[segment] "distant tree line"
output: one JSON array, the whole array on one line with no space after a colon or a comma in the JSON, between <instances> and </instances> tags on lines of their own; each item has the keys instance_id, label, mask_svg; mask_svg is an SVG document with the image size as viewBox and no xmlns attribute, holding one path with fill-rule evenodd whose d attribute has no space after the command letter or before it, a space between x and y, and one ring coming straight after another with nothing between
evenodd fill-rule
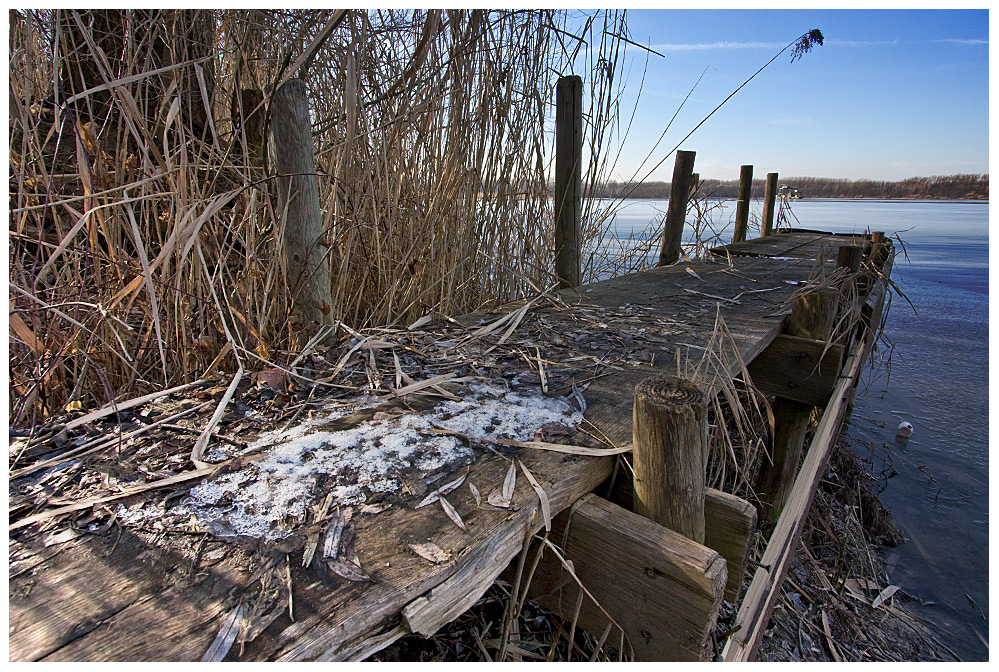
<instances>
[{"instance_id":1,"label":"distant tree line","mask_svg":"<svg viewBox=\"0 0 999 672\"><path fill-rule=\"evenodd\" d=\"M800 198L916 199L956 199L989 200L989 174L958 174L948 176L914 177L899 181L857 180L805 177L794 177L780 180L780 184L796 188ZM668 198L671 186L669 182L647 182L636 184L610 182L595 186L589 196L597 198L635 198L664 199ZM723 181L708 179L701 182L701 193L710 197L721 198L736 198L738 194L738 180ZM753 198L762 198L765 187L765 179L755 179L753 183Z\"/></svg>"}]
</instances>

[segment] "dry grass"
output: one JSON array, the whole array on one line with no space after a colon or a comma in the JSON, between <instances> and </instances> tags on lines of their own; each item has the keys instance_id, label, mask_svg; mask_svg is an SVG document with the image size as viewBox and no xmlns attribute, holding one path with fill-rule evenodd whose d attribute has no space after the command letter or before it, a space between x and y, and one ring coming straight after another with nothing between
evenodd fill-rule
<instances>
[{"instance_id":1,"label":"dry grass","mask_svg":"<svg viewBox=\"0 0 999 672\"><path fill-rule=\"evenodd\" d=\"M336 320L354 327L407 323L431 311L453 315L522 297L553 285L552 214L547 194L555 82L559 73L581 73L591 94L584 126L591 158L584 180L598 182L616 120L625 29L623 12L597 12L574 37L566 13L550 11L353 11L323 40L317 38L333 17L333 10L32 10L10 12L10 204L11 424L26 425L199 377L209 370L254 369L290 361L310 340L289 321L287 274L279 255L280 217L266 139L269 95L301 55L314 53L307 77ZM587 213L584 241L600 233Z\"/></svg>"}]
</instances>

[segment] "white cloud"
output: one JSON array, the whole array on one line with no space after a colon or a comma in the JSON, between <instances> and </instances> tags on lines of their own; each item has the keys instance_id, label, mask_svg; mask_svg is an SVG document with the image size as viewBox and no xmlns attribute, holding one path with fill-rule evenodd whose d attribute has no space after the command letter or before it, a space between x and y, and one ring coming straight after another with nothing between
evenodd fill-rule
<instances>
[{"instance_id":1,"label":"white cloud","mask_svg":"<svg viewBox=\"0 0 999 672\"><path fill-rule=\"evenodd\" d=\"M883 41L868 41L840 40L833 39L829 40L825 40L824 45L848 47L879 46L894 46L899 44L899 40Z\"/></svg>"},{"instance_id":2,"label":"white cloud","mask_svg":"<svg viewBox=\"0 0 999 672\"><path fill-rule=\"evenodd\" d=\"M934 41L938 43L949 43L972 46L983 45L988 45L990 40L980 39L970 39L950 38L947 38Z\"/></svg>"}]
</instances>

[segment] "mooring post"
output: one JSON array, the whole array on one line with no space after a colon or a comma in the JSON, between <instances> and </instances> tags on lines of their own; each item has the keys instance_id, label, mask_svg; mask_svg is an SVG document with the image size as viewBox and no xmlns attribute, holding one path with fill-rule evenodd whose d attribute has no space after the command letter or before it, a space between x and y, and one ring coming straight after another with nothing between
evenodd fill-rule
<instances>
[{"instance_id":1,"label":"mooring post","mask_svg":"<svg viewBox=\"0 0 999 672\"><path fill-rule=\"evenodd\" d=\"M695 155L694 151L677 150L665 224L658 266L666 266L674 263L680 258L683 229L686 217L687 205L689 200Z\"/></svg>"},{"instance_id":2,"label":"mooring post","mask_svg":"<svg viewBox=\"0 0 999 672\"><path fill-rule=\"evenodd\" d=\"M753 171L753 165L742 165L740 173L740 181L735 222L735 227L732 240L732 244L746 241L752 187Z\"/></svg>"},{"instance_id":3,"label":"mooring post","mask_svg":"<svg viewBox=\"0 0 999 672\"><path fill-rule=\"evenodd\" d=\"M761 237L769 236L773 234L773 227L775 215L775 207L778 179L778 173L774 172L767 174L761 226Z\"/></svg>"},{"instance_id":4,"label":"mooring post","mask_svg":"<svg viewBox=\"0 0 999 672\"><path fill-rule=\"evenodd\" d=\"M775 422L771 463L764 461L757 480L757 489L761 502L760 520L775 524L786 502L800 463L806 434L813 406L778 396L773 406ZM822 290L803 295L795 303L790 317L787 331L789 335L821 341L826 341L832 335L840 294L834 290Z\"/></svg>"},{"instance_id":5,"label":"mooring post","mask_svg":"<svg viewBox=\"0 0 999 672\"><path fill-rule=\"evenodd\" d=\"M270 134L274 149L277 178L280 237L293 308L299 331L313 333L318 328L332 323L332 291L319 198L309 108L305 82L293 77L274 92L271 104Z\"/></svg>"},{"instance_id":6,"label":"mooring post","mask_svg":"<svg viewBox=\"0 0 999 672\"><path fill-rule=\"evenodd\" d=\"M582 100L583 86L581 77L573 75L560 78L556 86L556 121L555 212L555 266L560 288L577 287L581 281L580 258L581 178L582 150Z\"/></svg>"},{"instance_id":7,"label":"mooring post","mask_svg":"<svg viewBox=\"0 0 999 672\"><path fill-rule=\"evenodd\" d=\"M705 504L705 466L707 451L707 400L705 391L691 381L673 376L654 376L638 384L635 389L633 417L634 511L703 545L705 536L704 510Z\"/></svg>"},{"instance_id":8,"label":"mooring post","mask_svg":"<svg viewBox=\"0 0 999 672\"><path fill-rule=\"evenodd\" d=\"M843 246L839 247L837 255L837 268L848 268L851 273L855 273L859 271L863 255L863 247L850 245L851 246Z\"/></svg>"}]
</instances>

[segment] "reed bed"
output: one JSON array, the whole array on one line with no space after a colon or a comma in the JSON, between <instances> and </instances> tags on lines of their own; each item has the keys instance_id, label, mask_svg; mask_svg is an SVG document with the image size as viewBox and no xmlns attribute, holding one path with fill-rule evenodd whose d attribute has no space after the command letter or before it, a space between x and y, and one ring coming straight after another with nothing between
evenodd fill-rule
<instances>
[{"instance_id":1,"label":"reed bed","mask_svg":"<svg viewBox=\"0 0 999 672\"><path fill-rule=\"evenodd\" d=\"M623 12L597 12L583 19L557 11L351 11L340 17L332 10L31 10L10 12L10 417L12 426L27 425L227 370L264 368L292 360L315 334L300 333L290 319L288 276L280 255L281 220L267 138L270 95L302 60L308 86L335 320L355 328L404 324L431 312L454 315L516 299L554 285L552 207L547 196L555 82L560 74L581 73L591 94L584 126L591 159L584 178L588 185L600 182L616 120L626 26ZM594 214L586 214L584 241L600 235Z\"/></svg>"}]
</instances>

